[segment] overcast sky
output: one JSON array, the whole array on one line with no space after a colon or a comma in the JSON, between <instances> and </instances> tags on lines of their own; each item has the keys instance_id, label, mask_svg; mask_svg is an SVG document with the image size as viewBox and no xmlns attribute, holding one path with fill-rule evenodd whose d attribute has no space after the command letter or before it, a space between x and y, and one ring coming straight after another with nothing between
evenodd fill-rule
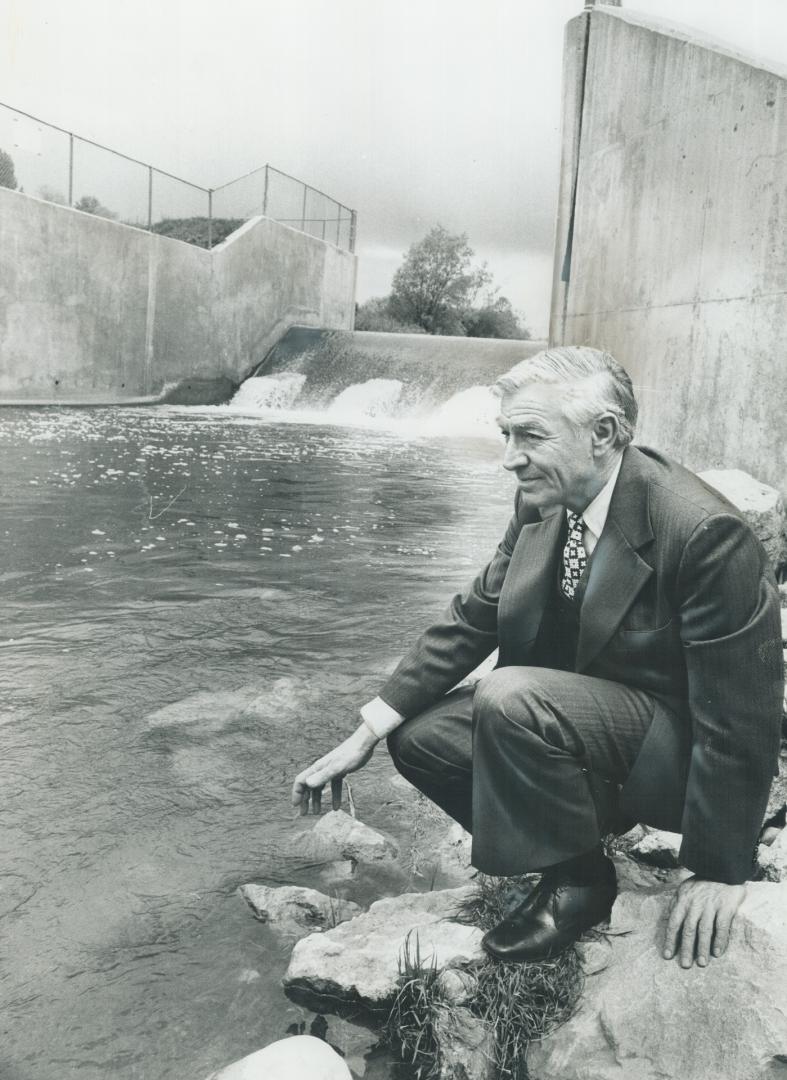
<instances>
[{"instance_id":1,"label":"overcast sky","mask_svg":"<svg viewBox=\"0 0 787 1080\"><path fill-rule=\"evenodd\" d=\"M582 0L267 0L0 0L0 100L206 186L216 186L267 161L327 191L359 212L359 299L385 293L405 249L437 222L464 233L536 334L546 332L558 160L562 39L565 22L583 9ZM743 50L787 65L787 1L781 0L623 0L630 9L692 25Z\"/></svg>"}]
</instances>

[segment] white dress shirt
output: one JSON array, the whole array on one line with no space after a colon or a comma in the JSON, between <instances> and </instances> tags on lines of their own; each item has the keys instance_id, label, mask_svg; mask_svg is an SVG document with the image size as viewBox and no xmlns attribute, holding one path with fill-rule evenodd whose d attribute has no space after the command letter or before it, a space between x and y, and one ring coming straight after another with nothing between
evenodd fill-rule
<instances>
[{"instance_id":1,"label":"white dress shirt","mask_svg":"<svg viewBox=\"0 0 787 1080\"><path fill-rule=\"evenodd\" d=\"M613 493L622 463L622 455L620 455L608 481L582 513L583 525L583 543L589 559L597 544L606 522ZM376 698L361 707L360 714L364 724L378 739L384 738L406 719L380 698Z\"/></svg>"}]
</instances>

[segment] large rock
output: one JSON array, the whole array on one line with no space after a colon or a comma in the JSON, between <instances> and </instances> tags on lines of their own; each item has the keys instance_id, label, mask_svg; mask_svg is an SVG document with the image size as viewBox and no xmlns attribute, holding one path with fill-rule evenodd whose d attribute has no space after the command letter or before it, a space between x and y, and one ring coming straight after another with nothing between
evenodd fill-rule
<instances>
[{"instance_id":1,"label":"large rock","mask_svg":"<svg viewBox=\"0 0 787 1080\"><path fill-rule=\"evenodd\" d=\"M399 851L394 841L352 817L342 810L329 812L319 817L313 827L302 831L293 838L292 851L302 857L317 862L332 863L343 859L354 864L396 859Z\"/></svg>"},{"instance_id":2,"label":"large rock","mask_svg":"<svg viewBox=\"0 0 787 1080\"><path fill-rule=\"evenodd\" d=\"M314 889L294 886L270 887L253 883L239 887L239 893L252 910L256 918L279 929L288 935L301 937L310 932L330 928L359 914L362 909L353 902L328 896Z\"/></svg>"},{"instance_id":3,"label":"large rock","mask_svg":"<svg viewBox=\"0 0 787 1080\"><path fill-rule=\"evenodd\" d=\"M333 929L304 938L296 944L283 982L285 987L336 1000L361 1003L373 1009L384 1007L395 996L401 959L407 947L412 957L418 951L421 961L442 968L481 959L481 930L453 921L458 908L473 892L469 887L426 893L411 893L378 901L367 912Z\"/></svg>"},{"instance_id":4,"label":"large rock","mask_svg":"<svg viewBox=\"0 0 787 1080\"><path fill-rule=\"evenodd\" d=\"M787 520L783 498L779 491L758 481L741 470L709 470L699 474L702 479L723 495L738 508L761 541L775 566L781 565L787 558Z\"/></svg>"},{"instance_id":5,"label":"large rock","mask_svg":"<svg viewBox=\"0 0 787 1080\"><path fill-rule=\"evenodd\" d=\"M660 954L671 890L622 893L615 904L608 943L594 945L593 977L588 979L575 1016L542 1042L531 1046L528 1062L531 1075L539 1080L712 1080L757 1080L784 1075L782 1060L787 1051L787 884L762 883L749 884L746 899L739 911L728 951L723 958L712 959L707 968L682 969L675 960L665 961ZM606 953L599 963L599 949Z\"/></svg>"},{"instance_id":6,"label":"large rock","mask_svg":"<svg viewBox=\"0 0 787 1080\"><path fill-rule=\"evenodd\" d=\"M352 1074L340 1056L322 1040L308 1035L296 1035L273 1043L266 1047L237 1061L217 1072L212 1073L208 1080L294 1080L302 1078L310 1080L352 1080Z\"/></svg>"}]
</instances>

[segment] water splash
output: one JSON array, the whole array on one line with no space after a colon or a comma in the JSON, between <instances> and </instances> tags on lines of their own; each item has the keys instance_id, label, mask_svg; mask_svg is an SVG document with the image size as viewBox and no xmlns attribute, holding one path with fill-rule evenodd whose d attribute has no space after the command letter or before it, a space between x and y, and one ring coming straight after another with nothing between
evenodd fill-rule
<instances>
[{"instance_id":1,"label":"water splash","mask_svg":"<svg viewBox=\"0 0 787 1080\"><path fill-rule=\"evenodd\" d=\"M352 385L340 392L327 408L327 415L332 418L346 418L350 423L360 418L388 417L394 415L402 393L403 385L400 380L375 378L365 382Z\"/></svg>"},{"instance_id":2,"label":"water splash","mask_svg":"<svg viewBox=\"0 0 787 1080\"><path fill-rule=\"evenodd\" d=\"M273 375L260 376L246 380L235 394L230 404L232 408L240 411L263 412L271 410L287 410L292 408L300 395L306 380L306 374L285 372Z\"/></svg>"},{"instance_id":3,"label":"water splash","mask_svg":"<svg viewBox=\"0 0 787 1080\"><path fill-rule=\"evenodd\" d=\"M434 392L422 392L398 379L375 378L353 384L327 395L323 401L309 400L306 376L301 373L283 372L269 375L253 377L244 382L228 406L199 407L200 412L219 414L230 412L251 418L256 417L287 422L369 427L394 431L406 438L428 435L487 437L498 435L495 420L499 406L489 386L478 384L456 391L443 401L435 400ZM190 406L187 411L192 413L198 410Z\"/></svg>"}]
</instances>

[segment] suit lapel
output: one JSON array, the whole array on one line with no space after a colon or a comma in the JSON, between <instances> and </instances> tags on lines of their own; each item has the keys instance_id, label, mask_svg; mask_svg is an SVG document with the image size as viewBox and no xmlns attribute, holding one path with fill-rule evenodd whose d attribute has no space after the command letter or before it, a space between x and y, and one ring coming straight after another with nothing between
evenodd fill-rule
<instances>
[{"instance_id":1,"label":"suit lapel","mask_svg":"<svg viewBox=\"0 0 787 1080\"><path fill-rule=\"evenodd\" d=\"M512 642L512 655L520 655L537 636L545 606L554 583L562 527L565 521L565 512L561 509L542 520L522 526L506 579L512 583L512 588L504 590L500 599L499 618L501 625L501 647L504 640Z\"/></svg>"},{"instance_id":2,"label":"suit lapel","mask_svg":"<svg viewBox=\"0 0 787 1080\"><path fill-rule=\"evenodd\" d=\"M625 449L620 473L614 491L606 523L593 555L588 585L582 603L576 668L579 673L585 670L608 642L653 570L641 557L637 550L653 539L648 506L649 486L642 455L634 448Z\"/></svg>"}]
</instances>

